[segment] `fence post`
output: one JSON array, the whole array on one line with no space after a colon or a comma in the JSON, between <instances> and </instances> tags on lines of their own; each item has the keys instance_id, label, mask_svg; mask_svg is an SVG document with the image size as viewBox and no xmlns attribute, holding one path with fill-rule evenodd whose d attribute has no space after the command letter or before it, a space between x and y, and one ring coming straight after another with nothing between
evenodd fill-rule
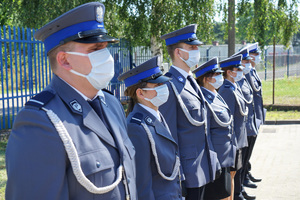
<instances>
[{"instance_id":1,"label":"fence post","mask_svg":"<svg viewBox=\"0 0 300 200\"><path fill-rule=\"evenodd\" d=\"M289 59L290 49L288 49L287 60L287 78L289 78Z\"/></svg>"},{"instance_id":2,"label":"fence post","mask_svg":"<svg viewBox=\"0 0 300 200\"><path fill-rule=\"evenodd\" d=\"M265 50L265 82L267 78L267 51L269 47L266 49Z\"/></svg>"},{"instance_id":3,"label":"fence post","mask_svg":"<svg viewBox=\"0 0 300 200\"><path fill-rule=\"evenodd\" d=\"M212 46L208 48L207 48L206 52L207 56L206 54L207 58L207 62L209 59L209 52L212 47Z\"/></svg>"}]
</instances>

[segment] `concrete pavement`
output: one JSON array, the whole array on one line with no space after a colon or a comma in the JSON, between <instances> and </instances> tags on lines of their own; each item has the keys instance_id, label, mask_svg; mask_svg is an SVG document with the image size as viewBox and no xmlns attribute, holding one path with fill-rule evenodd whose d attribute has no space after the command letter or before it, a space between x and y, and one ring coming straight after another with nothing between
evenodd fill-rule
<instances>
[{"instance_id":1,"label":"concrete pavement","mask_svg":"<svg viewBox=\"0 0 300 200\"><path fill-rule=\"evenodd\" d=\"M245 188L248 193L252 195L256 195L256 200L296 200L300 199L300 125L298 124L290 125L263 125L260 130L250 161L252 164L252 173L255 177L264 179L259 184L257 182L258 188L254 189L249 188Z\"/></svg>"}]
</instances>

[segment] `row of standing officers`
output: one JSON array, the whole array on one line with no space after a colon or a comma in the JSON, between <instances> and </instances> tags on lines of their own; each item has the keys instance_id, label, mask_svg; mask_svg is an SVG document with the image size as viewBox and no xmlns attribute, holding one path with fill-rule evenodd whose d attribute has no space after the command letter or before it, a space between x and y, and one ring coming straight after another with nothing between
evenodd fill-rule
<instances>
[{"instance_id":1,"label":"row of standing officers","mask_svg":"<svg viewBox=\"0 0 300 200\"><path fill-rule=\"evenodd\" d=\"M11 200L23 199L28 200L59 200L66 199L79 200L100 199L106 200L113 199L140 200L155 199L159 200L182 199L190 200L207 199L233 199L255 198L248 195L243 188L244 180L254 179L249 172L252 167L249 162L259 127L264 122L264 114L262 104L261 82L255 70L255 66L259 61L258 43L247 46L231 57L219 62L217 58L212 59L191 71L199 63L200 55L198 46L202 44L197 38L196 33L197 26L193 24L160 37L165 40L172 63L169 72L163 75L160 69L161 61L157 56L119 76L119 80L124 81L126 88L125 95L130 97L126 118L121 104L110 92L105 89L114 75L114 61L107 48L108 43L119 42L116 38L109 36L104 26L104 5L97 2L91 2L75 8L48 23L35 33L35 38L44 42L54 77L45 89L27 102L24 108L17 114L7 146L6 157L7 176L6 199Z\"/></svg>"}]
</instances>

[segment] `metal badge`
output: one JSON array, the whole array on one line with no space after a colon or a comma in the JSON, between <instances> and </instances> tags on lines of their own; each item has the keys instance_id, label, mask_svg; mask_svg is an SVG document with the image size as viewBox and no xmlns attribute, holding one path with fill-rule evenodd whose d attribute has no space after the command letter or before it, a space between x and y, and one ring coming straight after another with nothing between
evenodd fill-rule
<instances>
[{"instance_id":1,"label":"metal badge","mask_svg":"<svg viewBox=\"0 0 300 200\"><path fill-rule=\"evenodd\" d=\"M207 98L212 99L212 96L210 95L207 96L209 97Z\"/></svg>"},{"instance_id":2,"label":"metal badge","mask_svg":"<svg viewBox=\"0 0 300 200\"><path fill-rule=\"evenodd\" d=\"M178 79L180 82L184 82L184 79L180 76L179 75Z\"/></svg>"},{"instance_id":3,"label":"metal badge","mask_svg":"<svg viewBox=\"0 0 300 200\"><path fill-rule=\"evenodd\" d=\"M70 102L70 104L74 110L79 111L77 112L82 112L82 106L76 101L78 100L72 100L74 101Z\"/></svg>"},{"instance_id":4,"label":"metal badge","mask_svg":"<svg viewBox=\"0 0 300 200\"><path fill-rule=\"evenodd\" d=\"M102 6L98 6L97 8L96 6L96 21L100 22L101 24L103 22L104 16L104 10Z\"/></svg>"},{"instance_id":5,"label":"metal badge","mask_svg":"<svg viewBox=\"0 0 300 200\"><path fill-rule=\"evenodd\" d=\"M147 117L146 120L150 125L153 121L150 117Z\"/></svg>"}]
</instances>

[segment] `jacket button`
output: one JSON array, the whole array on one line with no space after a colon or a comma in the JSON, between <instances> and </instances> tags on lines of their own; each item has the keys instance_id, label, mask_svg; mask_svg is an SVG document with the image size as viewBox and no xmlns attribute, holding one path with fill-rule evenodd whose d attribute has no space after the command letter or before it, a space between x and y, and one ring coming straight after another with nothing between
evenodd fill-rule
<instances>
[{"instance_id":1,"label":"jacket button","mask_svg":"<svg viewBox=\"0 0 300 200\"><path fill-rule=\"evenodd\" d=\"M100 166L100 162L97 161L96 163L96 167L99 168Z\"/></svg>"}]
</instances>

